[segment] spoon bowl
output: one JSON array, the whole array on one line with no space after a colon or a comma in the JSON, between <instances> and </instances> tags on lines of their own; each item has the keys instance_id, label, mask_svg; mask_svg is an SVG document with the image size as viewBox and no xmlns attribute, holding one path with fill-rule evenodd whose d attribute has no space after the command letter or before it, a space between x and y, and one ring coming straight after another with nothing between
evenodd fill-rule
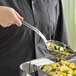
<instances>
[{"instance_id":1,"label":"spoon bowl","mask_svg":"<svg viewBox=\"0 0 76 76\"><path fill-rule=\"evenodd\" d=\"M57 58L66 60L69 59L73 58L76 54L76 52L75 52L68 46L63 43L60 42L55 40L48 40L47 46L46 44L48 50L50 54Z\"/></svg>"}]
</instances>

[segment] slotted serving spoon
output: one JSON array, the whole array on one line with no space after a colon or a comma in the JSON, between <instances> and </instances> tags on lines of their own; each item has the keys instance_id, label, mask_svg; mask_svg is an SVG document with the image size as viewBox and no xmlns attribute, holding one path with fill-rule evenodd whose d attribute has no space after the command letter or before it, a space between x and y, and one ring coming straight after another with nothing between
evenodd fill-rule
<instances>
[{"instance_id":1,"label":"slotted serving spoon","mask_svg":"<svg viewBox=\"0 0 76 76\"><path fill-rule=\"evenodd\" d=\"M73 58L76 54L71 48L64 44L58 41L52 40L47 40L43 34L36 28L28 23L24 21L21 22L27 27L31 29L37 33L43 40L44 41L47 48L50 54L57 58L65 59L69 59ZM67 55L67 53L55 51L49 48L50 45L53 44L57 44L55 43L60 44L66 47L71 50L72 54L68 53Z\"/></svg>"}]
</instances>

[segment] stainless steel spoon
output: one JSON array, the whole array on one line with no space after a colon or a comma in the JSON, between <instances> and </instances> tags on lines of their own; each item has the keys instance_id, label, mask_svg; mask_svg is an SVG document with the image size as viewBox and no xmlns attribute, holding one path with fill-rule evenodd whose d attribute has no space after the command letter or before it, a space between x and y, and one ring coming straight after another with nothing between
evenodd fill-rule
<instances>
[{"instance_id":1,"label":"stainless steel spoon","mask_svg":"<svg viewBox=\"0 0 76 76\"><path fill-rule=\"evenodd\" d=\"M45 37L39 30L28 23L24 21L22 21L23 24L34 31L44 40L44 41L46 45L48 41Z\"/></svg>"},{"instance_id":2,"label":"stainless steel spoon","mask_svg":"<svg viewBox=\"0 0 76 76\"><path fill-rule=\"evenodd\" d=\"M24 21L21 22L27 27L31 29L37 33L43 40L44 41L47 48L50 54L57 58L63 58L61 59L65 58L63 59L69 59L70 57L70 59L74 57L76 54L71 48L62 43L58 41L52 40L47 40L43 34L36 28L28 23ZM61 44L67 47L69 48L67 49L70 49L73 53L72 54L68 53L69 54L66 53L55 51L49 48L50 45L54 43L55 45L56 43Z\"/></svg>"}]
</instances>

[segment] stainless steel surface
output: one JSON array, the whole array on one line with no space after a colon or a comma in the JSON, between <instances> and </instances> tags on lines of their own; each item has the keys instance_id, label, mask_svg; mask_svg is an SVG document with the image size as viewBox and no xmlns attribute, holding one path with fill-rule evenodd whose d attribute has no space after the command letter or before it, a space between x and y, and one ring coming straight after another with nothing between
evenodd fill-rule
<instances>
[{"instance_id":1,"label":"stainless steel surface","mask_svg":"<svg viewBox=\"0 0 76 76\"><path fill-rule=\"evenodd\" d=\"M32 64L30 64L30 60L29 62L24 63L20 65L20 70L21 74L20 72L21 76L32 76L31 73L34 72L34 68Z\"/></svg>"},{"instance_id":2,"label":"stainless steel surface","mask_svg":"<svg viewBox=\"0 0 76 76\"><path fill-rule=\"evenodd\" d=\"M45 44L47 43L47 39L45 37L39 30L28 23L24 21L21 22L27 27L33 30L34 31L44 40Z\"/></svg>"},{"instance_id":3,"label":"stainless steel surface","mask_svg":"<svg viewBox=\"0 0 76 76\"><path fill-rule=\"evenodd\" d=\"M20 65L21 75L22 76L36 76L36 71L38 74L38 71L37 71L39 66L45 65L48 64L53 64L54 62L47 58L39 58L41 59L37 59L23 63ZM39 76L40 75L38 75L38 76Z\"/></svg>"},{"instance_id":4,"label":"stainless steel surface","mask_svg":"<svg viewBox=\"0 0 76 76\"><path fill-rule=\"evenodd\" d=\"M38 68L44 65L50 64L48 65L50 65L54 63L56 63L49 59L53 59L49 57L47 57L47 58L43 58L37 59L23 63L20 65L21 75L22 76L52 76L48 74L49 73L44 72ZM76 56L70 60L67 61L71 62L76 62ZM31 63L30 64L30 62L31 62ZM30 67L30 68L29 69L29 67ZM36 75L36 73L37 73L37 74Z\"/></svg>"},{"instance_id":5,"label":"stainless steel surface","mask_svg":"<svg viewBox=\"0 0 76 76\"><path fill-rule=\"evenodd\" d=\"M53 76L49 74L48 73L41 70L41 66L42 67L41 65L38 71L38 76ZM76 57L72 59L67 61L68 62L72 62L76 63ZM51 64L50 63L50 65L51 65ZM44 66L44 65L43 64L43 66Z\"/></svg>"},{"instance_id":6,"label":"stainless steel surface","mask_svg":"<svg viewBox=\"0 0 76 76\"><path fill-rule=\"evenodd\" d=\"M68 52L72 51L70 52L74 52L72 54L70 53L58 52L59 51L50 50L50 48L47 48L48 50L51 54L52 55L57 58L60 59L67 60L73 58L75 55L76 57L76 52L75 52L68 46L63 43L60 42L55 40L50 40L47 42L51 44L49 45L53 44L51 43L56 44L57 43L62 45L63 46L67 47L70 51Z\"/></svg>"},{"instance_id":7,"label":"stainless steel surface","mask_svg":"<svg viewBox=\"0 0 76 76\"><path fill-rule=\"evenodd\" d=\"M57 42L53 40L47 40L45 37L39 30L28 23L24 21L21 22L27 27L31 29L37 33L44 41L47 48L50 54L54 56L55 57L63 59L68 59L74 57L76 54L76 53L71 54L69 53L70 54L65 53L52 50L49 48L49 45L51 45L50 41L53 43ZM59 43L63 44L60 42L59 42ZM63 45L65 45L64 43ZM68 46L67 45L67 47L68 47ZM63 56L63 57L62 58L62 56Z\"/></svg>"}]
</instances>

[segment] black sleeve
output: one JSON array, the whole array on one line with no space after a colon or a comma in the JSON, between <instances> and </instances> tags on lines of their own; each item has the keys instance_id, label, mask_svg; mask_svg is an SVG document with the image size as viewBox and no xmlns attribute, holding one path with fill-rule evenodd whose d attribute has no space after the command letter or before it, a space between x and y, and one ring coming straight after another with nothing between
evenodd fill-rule
<instances>
[{"instance_id":1,"label":"black sleeve","mask_svg":"<svg viewBox=\"0 0 76 76\"><path fill-rule=\"evenodd\" d=\"M58 3L56 9L57 13L56 11L58 17L57 20L56 30L54 34L54 40L56 40L64 43L68 45L68 40L67 35L66 28L64 20L63 11L62 4L61 0L58 0Z\"/></svg>"}]
</instances>

